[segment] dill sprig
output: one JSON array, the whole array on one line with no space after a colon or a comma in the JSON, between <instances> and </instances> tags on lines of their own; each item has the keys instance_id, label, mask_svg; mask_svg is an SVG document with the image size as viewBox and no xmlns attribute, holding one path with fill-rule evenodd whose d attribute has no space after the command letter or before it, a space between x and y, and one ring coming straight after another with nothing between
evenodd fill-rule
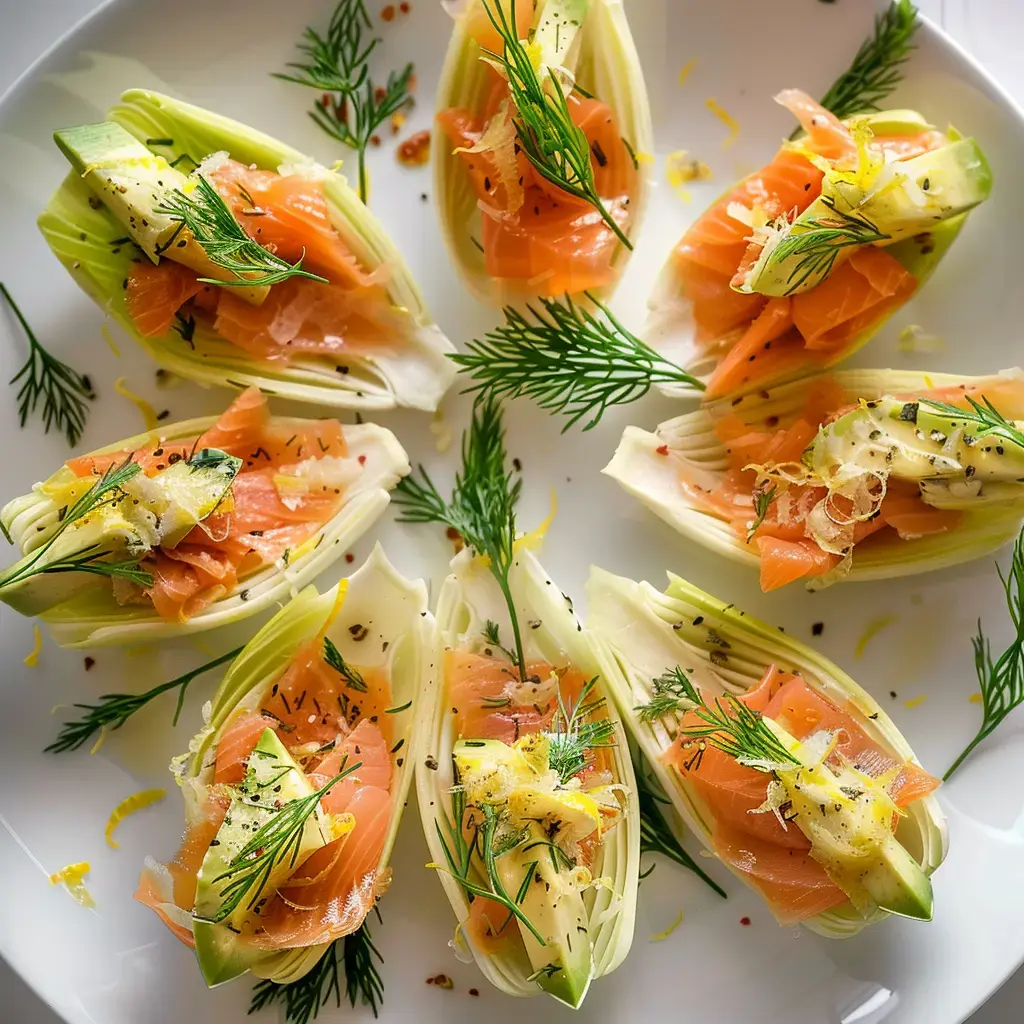
<instances>
[{"instance_id":1,"label":"dill sprig","mask_svg":"<svg viewBox=\"0 0 1024 1024\"><path fill-rule=\"evenodd\" d=\"M598 195L590 146L585 134L572 120L565 92L557 74L549 69L546 83L542 82L532 56L518 38L514 2L507 12L503 4L493 4L484 0L485 9L503 44L504 53L487 52L488 58L499 66L507 78L510 98L516 112L513 121L519 143L534 169L548 181L569 194L592 205L621 243L630 251L634 247Z\"/></svg>"},{"instance_id":2,"label":"dill sprig","mask_svg":"<svg viewBox=\"0 0 1024 1024\"><path fill-rule=\"evenodd\" d=\"M320 802L337 784L362 766L362 761L349 766L344 759L340 771L321 788L308 796L288 801L263 825L255 832L214 882L228 881L221 892L222 902L210 922L221 923L232 915L251 892L245 909L250 909L258 902L275 868L288 861L289 867L294 866L301 848L304 831L308 820L315 812Z\"/></svg>"},{"instance_id":3,"label":"dill sprig","mask_svg":"<svg viewBox=\"0 0 1024 1024\"><path fill-rule=\"evenodd\" d=\"M505 647L501 640L499 624L491 620L487 620L482 633L485 642L489 647L498 649L512 662L516 662L516 654ZM506 706L512 702L510 698L489 698L485 701L493 703L497 700L503 702L500 706Z\"/></svg>"},{"instance_id":4,"label":"dill sprig","mask_svg":"<svg viewBox=\"0 0 1024 1024\"><path fill-rule=\"evenodd\" d=\"M879 231L876 225L861 215L838 210L833 199L822 196L822 202L832 211L830 216L812 217L806 223L810 229L787 235L779 241L772 255L772 260L780 263L795 258L795 264L789 278L789 295L810 279L823 281L832 271L840 252L845 248L858 247L886 240L891 236Z\"/></svg>"},{"instance_id":5,"label":"dill sprig","mask_svg":"<svg viewBox=\"0 0 1024 1024\"><path fill-rule=\"evenodd\" d=\"M755 489L753 494L755 518L748 527L746 541L749 544L766 518L771 506L777 495L778 487L774 484L769 485L769 481L762 481Z\"/></svg>"},{"instance_id":6,"label":"dill sprig","mask_svg":"<svg viewBox=\"0 0 1024 1024\"><path fill-rule=\"evenodd\" d=\"M873 35L861 45L851 65L833 84L822 99L822 105L842 121L858 113L878 110L880 103L892 93L903 78L902 67L914 47L912 41L920 23L916 7L908 0L897 0L875 18Z\"/></svg>"},{"instance_id":7,"label":"dill sprig","mask_svg":"<svg viewBox=\"0 0 1024 1024\"><path fill-rule=\"evenodd\" d=\"M423 467L400 482L394 493L393 502L401 511L397 521L411 523L438 523L454 529L479 554L487 557L489 569L500 589L508 610L514 639L515 663L523 681L527 675L518 613L511 595L508 576L513 563L516 534L516 508L523 485L506 468L505 434L500 404L489 397L475 405L470 431L464 433L462 443L462 466L456 478L451 500L446 502Z\"/></svg>"},{"instance_id":8,"label":"dill sprig","mask_svg":"<svg viewBox=\"0 0 1024 1024\"><path fill-rule=\"evenodd\" d=\"M975 424L978 428L973 437L980 439L993 436L999 437L1018 446L1024 447L1024 432L1012 421L1006 419L984 395L979 402L970 396L965 396L970 409L966 410L944 403L929 399L920 399L918 404L931 408L942 414L965 424Z\"/></svg>"},{"instance_id":9,"label":"dill sprig","mask_svg":"<svg viewBox=\"0 0 1024 1024\"><path fill-rule=\"evenodd\" d=\"M680 725L680 734L702 739L734 759L764 771L763 764L799 765L799 763L781 743L765 722L762 716L731 694L716 698L712 706L708 704L681 668L676 666L652 681L654 695L648 703L634 708L640 721L650 722L670 714L694 713L704 724Z\"/></svg>"},{"instance_id":10,"label":"dill sprig","mask_svg":"<svg viewBox=\"0 0 1024 1024\"><path fill-rule=\"evenodd\" d=\"M453 355L453 359L476 383L467 390L489 398L527 396L547 411L568 416L565 431L587 416L584 431L596 426L609 406L631 403L645 396L655 384L676 384L704 391L703 383L665 359L629 331L607 308L588 295L601 314L595 315L566 296L565 300L541 299L543 311L528 305L529 316L511 307L504 309L505 325L487 333L483 339L470 342L466 353Z\"/></svg>"},{"instance_id":11,"label":"dill sprig","mask_svg":"<svg viewBox=\"0 0 1024 1024\"><path fill-rule=\"evenodd\" d=\"M30 415L35 412L41 400L44 432L48 433L52 427L63 432L68 444L73 447L80 441L89 410L89 403L95 395L87 378L48 352L37 338L5 285L0 281L0 291L20 324L29 342L29 357L9 383L13 385L22 380L18 393L20 427L24 428Z\"/></svg>"},{"instance_id":12,"label":"dill sprig","mask_svg":"<svg viewBox=\"0 0 1024 1024\"><path fill-rule=\"evenodd\" d=\"M549 741L549 768L557 772L560 782L564 785L584 769L592 758L594 750L613 746L614 724L610 718L592 719L593 715L605 706L606 700L602 697L591 698L598 682L595 677L585 683L575 704L571 709L566 707L559 688L558 695L558 707L553 717Z\"/></svg>"},{"instance_id":13,"label":"dill sprig","mask_svg":"<svg viewBox=\"0 0 1024 1024\"><path fill-rule=\"evenodd\" d=\"M357 151L359 196L365 204L368 194L365 158L367 148L380 126L410 102L414 66L408 63L402 71L389 73L385 86L378 89L369 75L368 60L381 41L377 37L366 39L364 33L372 27L363 0L340 0L333 13L325 36L308 26L298 46L306 60L288 64L295 72L274 74L280 79L315 89L324 95L310 112L310 117L327 134Z\"/></svg>"},{"instance_id":14,"label":"dill sprig","mask_svg":"<svg viewBox=\"0 0 1024 1024\"><path fill-rule=\"evenodd\" d=\"M525 874L523 884L514 899L508 894L497 871L496 860L517 846L526 833L510 833L500 838L497 833L500 817L499 813L492 805L485 805L467 821L465 794L458 786L452 793L452 819L443 813L444 830L440 821L434 821L447 865L432 865L441 870L446 870L465 889L471 900L477 898L486 898L504 908L527 928L542 947L546 945L545 939L519 905L532 878L536 861ZM470 878L474 850L478 855L486 876L487 886ZM467 826L472 836L472 842L466 839Z\"/></svg>"},{"instance_id":15,"label":"dill sprig","mask_svg":"<svg viewBox=\"0 0 1024 1024\"><path fill-rule=\"evenodd\" d=\"M100 575L125 577L145 585L152 584L152 577L138 568L138 561L107 562L103 560L110 552L95 544L65 557L40 565L41 560L70 526L105 505L115 503L125 497L124 485L140 472L141 468L130 456L123 463L108 468L97 482L73 504L64 511L58 528L48 540L33 552L27 560L0 574L0 587L21 583L33 576L51 573L73 572L86 572Z\"/></svg>"},{"instance_id":16,"label":"dill sprig","mask_svg":"<svg viewBox=\"0 0 1024 1024\"><path fill-rule=\"evenodd\" d=\"M199 282L224 287L270 286L294 277L301 277L328 284L326 278L303 270L301 266L304 256L292 264L250 238L216 188L203 174L199 173L192 178L196 188L187 194L180 190L167 190L156 210L179 222L179 226L163 248L171 247L183 229L189 232L211 262L233 274L235 279L228 281L211 278L199 278Z\"/></svg>"},{"instance_id":17,"label":"dill sprig","mask_svg":"<svg viewBox=\"0 0 1024 1024\"><path fill-rule=\"evenodd\" d=\"M341 977L345 978L345 993L354 1009L358 1003L369 1006L376 1018L383 1000L383 983L375 960L382 964L382 957L373 942L366 920L359 929L331 944L315 967L300 979L286 984L263 980L254 986L251 1005L247 1013L252 1014L271 1004L284 1002L284 1024L309 1024L329 1002L333 995L337 1007L342 1005Z\"/></svg>"},{"instance_id":18,"label":"dill sprig","mask_svg":"<svg viewBox=\"0 0 1024 1024\"><path fill-rule=\"evenodd\" d=\"M171 725L177 726L188 686L196 678L226 662L234 659L244 648L239 647L167 682L162 683L140 694L114 693L101 696L99 703L94 705L77 703L72 706L85 712L81 717L63 724L55 741L45 748L45 752L62 753L80 748L103 730L118 730L130 718L154 699L169 691L178 690L177 704Z\"/></svg>"},{"instance_id":19,"label":"dill sprig","mask_svg":"<svg viewBox=\"0 0 1024 1024\"><path fill-rule=\"evenodd\" d=\"M326 664L340 675L348 688L361 693L368 692L366 683L361 674L347 663L336 646L326 635L323 639L324 654L323 659Z\"/></svg>"},{"instance_id":20,"label":"dill sprig","mask_svg":"<svg viewBox=\"0 0 1024 1024\"><path fill-rule=\"evenodd\" d=\"M1015 708L1024 702L1024 529L1015 542L1010 571L1006 575L999 569L1009 615L1015 631L1014 639L997 660L993 661L990 640L986 637L979 619L977 635L972 639L976 672L982 696L983 720L978 732L942 778L947 781L979 744L983 742Z\"/></svg>"},{"instance_id":21,"label":"dill sprig","mask_svg":"<svg viewBox=\"0 0 1024 1024\"><path fill-rule=\"evenodd\" d=\"M637 793L641 832L640 848L642 853L660 854L693 872L724 899L728 895L700 866L683 847L669 825L661 806L670 803L656 778L648 769L642 755L637 750L632 756L637 786ZM654 871L653 863L640 877L645 879Z\"/></svg>"}]
</instances>

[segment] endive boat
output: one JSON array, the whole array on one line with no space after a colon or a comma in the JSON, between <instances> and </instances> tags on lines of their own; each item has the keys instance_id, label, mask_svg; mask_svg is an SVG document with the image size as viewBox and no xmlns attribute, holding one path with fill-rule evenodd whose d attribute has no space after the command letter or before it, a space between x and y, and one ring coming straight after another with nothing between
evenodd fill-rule
<instances>
[{"instance_id":1,"label":"endive boat","mask_svg":"<svg viewBox=\"0 0 1024 1024\"><path fill-rule=\"evenodd\" d=\"M73 168L38 220L47 243L78 284L162 366L183 377L216 386L257 386L267 393L327 406L368 409L403 406L434 411L455 374L446 356L453 348L434 323L403 259L378 222L342 177L288 146L242 124L159 93L135 89L125 93L103 123L59 130L54 137Z\"/></svg>"},{"instance_id":2,"label":"endive boat","mask_svg":"<svg viewBox=\"0 0 1024 1024\"><path fill-rule=\"evenodd\" d=\"M603 470L684 536L735 561L758 567L764 591L801 579L818 588L838 580L880 579L925 572L969 561L996 550L1016 535L1024 518L1024 434L1016 421L1024 419L1024 373L1018 369L981 377L887 370L842 371L787 384L736 400L716 402L661 424L654 433L628 427L610 464Z\"/></svg>"},{"instance_id":3,"label":"endive boat","mask_svg":"<svg viewBox=\"0 0 1024 1024\"><path fill-rule=\"evenodd\" d=\"M643 211L648 185L646 169L636 157L653 149L650 113L641 68L621 0L462 0L448 6L456 22L439 89L434 144L435 191L442 229L457 266L473 291L486 301L505 304L522 298L591 292L607 296L625 267Z\"/></svg>"},{"instance_id":4,"label":"endive boat","mask_svg":"<svg viewBox=\"0 0 1024 1024\"><path fill-rule=\"evenodd\" d=\"M890 316L920 290L962 229L968 212L988 197L993 179L986 158L975 140L935 129L915 110L885 110L841 121L799 90L786 90L775 98L798 118L805 134L783 145L771 162L724 194L687 231L661 274L650 301L649 342L675 364L706 379L709 398L745 393L837 364L867 342Z\"/></svg>"},{"instance_id":5,"label":"endive boat","mask_svg":"<svg viewBox=\"0 0 1024 1024\"><path fill-rule=\"evenodd\" d=\"M180 851L166 866L148 858L135 898L153 909L184 944L193 947L206 982L213 987L248 972L283 984L298 980L315 966L333 941L356 931L390 882L389 858L412 777L410 769L418 750L419 700L434 661L435 633L424 584L403 579L377 546L359 571L322 596L311 586L302 591L250 641L229 668L208 710L206 725L172 766L184 799L186 827Z\"/></svg>"},{"instance_id":6,"label":"endive boat","mask_svg":"<svg viewBox=\"0 0 1024 1024\"><path fill-rule=\"evenodd\" d=\"M508 576L509 592L521 629L526 675L516 666L509 606L485 562L468 549L457 556L439 597L437 619L444 647L443 672L431 681L422 705L429 729L416 771L418 798L428 847L458 921L456 943L467 948L490 982L508 994L527 997L544 992L575 1008L581 1004L592 980L612 972L627 955L633 936L639 860L639 819L634 776L623 726L607 696L589 635L582 631L569 603L529 550L519 550Z\"/></svg>"},{"instance_id":7,"label":"endive boat","mask_svg":"<svg viewBox=\"0 0 1024 1024\"><path fill-rule=\"evenodd\" d=\"M602 638L602 670L638 742L682 820L735 875L761 894L781 924L802 923L826 937L847 937L890 913L930 921L934 903L930 878L946 853L946 821L932 792L939 782L921 768L904 738L873 698L832 663L779 631L715 599L670 573L666 592L594 568L588 583L589 629Z\"/></svg>"},{"instance_id":8,"label":"endive boat","mask_svg":"<svg viewBox=\"0 0 1024 1024\"><path fill-rule=\"evenodd\" d=\"M130 643L205 630L243 619L279 603L345 554L388 505L391 490L410 469L405 452L390 431L372 424L344 425L334 420L270 416L266 397L253 387L242 393L220 417L179 422L72 459L29 494L8 502L0 512L0 526L23 557L0 574L0 599L23 614L40 616L63 646L92 646Z\"/></svg>"}]
</instances>

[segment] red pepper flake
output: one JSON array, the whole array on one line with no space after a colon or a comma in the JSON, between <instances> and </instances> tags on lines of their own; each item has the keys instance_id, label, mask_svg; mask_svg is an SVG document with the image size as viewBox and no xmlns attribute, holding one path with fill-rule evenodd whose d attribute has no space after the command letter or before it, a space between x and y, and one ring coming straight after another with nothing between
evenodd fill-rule
<instances>
[{"instance_id":1,"label":"red pepper flake","mask_svg":"<svg viewBox=\"0 0 1024 1024\"><path fill-rule=\"evenodd\" d=\"M450 990L454 987L454 983L450 977L443 973L437 975L432 979L428 979L428 983L431 983L436 986L441 988Z\"/></svg>"},{"instance_id":2,"label":"red pepper flake","mask_svg":"<svg viewBox=\"0 0 1024 1024\"><path fill-rule=\"evenodd\" d=\"M383 21L390 22L394 20L396 13L394 5L388 3L381 11L380 16Z\"/></svg>"},{"instance_id":3,"label":"red pepper flake","mask_svg":"<svg viewBox=\"0 0 1024 1024\"><path fill-rule=\"evenodd\" d=\"M370 140L371 144L376 147L380 147L381 143L381 139L379 135L373 135Z\"/></svg>"},{"instance_id":4,"label":"red pepper flake","mask_svg":"<svg viewBox=\"0 0 1024 1024\"><path fill-rule=\"evenodd\" d=\"M656 453L662 456L667 456L669 453L669 447L667 444L663 444L656 449Z\"/></svg>"},{"instance_id":5,"label":"red pepper flake","mask_svg":"<svg viewBox=\"0 0 1024 1024\"><path fill-rule=\"evenodd\" d=\"M426 165L429 161L430 153L430 131L424 130L416 133L406 140L398 147L397 154L398 161L405 166L413 167Z\"/></svg>"},{"instance_id":6,"label":"red pepper flake","mask_svg":"<svg viewBox=\"0 0 1024 1024\"><path fill-rule=\"evenodd\" d=\"M375 88L375 99L377 103L381 103L385 98L387 94L386 89L380 85Z\"/></svg>"},{"instance_id":7,"label":"red pepper flake","mask_svg":"<svg viewBox=\"0 0 1024 1024\"><path fill-rule=\"evenodd\" d=\"M751 925L751 919L747 916L745 916L740 919L740 924L745 927Z\"/></svg>"},{"instance_id":8,"label":"red pepper flake","mask_svg":"<svg viewBox=\"0 0 1024 1024\"><path fill-rule=\"evenodd\" d=\"M473 997L479 997L479 990L475 988L471 988L469 991L469 995Z\"/></svg>"},{"instance_id":9,"label":"red pepper flake","mask_svg":"<svg viewBox=\"0 0 1024 1024\"><path fill-rule=\"evenodd\" d=\"M358 461L361 466L365 466L368 457L364 454L358 455Z\"/></svg>"},{"instance_id":10,"label":"red pepper flake","mask_svg":"<svg viewBox=\"0 0 1024 1024\"><path fill-rule=\"evenodd\" d=\"M84 665L85 671L89 671L95 664L95 659L87 655L84 659Z\"/></svg>"},{"instance_id":11,"label":"red pepper flake","mask_svg":"<svg viewBox=\"0 0 1024 1024\"><path fill-rule=\"evenodd\" d=\"M355 557L353 553L350 552L345 554L345 559L346 563L351 564L355 561Z\"/></svg>"},{"instance_id":12,"label":"red pepper flake","mask_svg":"<svg viewBox=\"0 0 1024 1024\"><path fill-rule=\"evenodd\" d=\"M411 9L411 4L407 2L403 2L399 4L399 9L402 14L408 14Z\"/></svg>"},{"instance_id":13,"label":"red pepper flake","mask_svg":"<svg viewBox=\"0 0 1024 1024\"><path fill-rule=\"evenodd\" d=\"M332 95L328 92L324 92L321 97L319 102L322 108L327 109L330 107L332 100Z\"/></svg>"}]
</instances>

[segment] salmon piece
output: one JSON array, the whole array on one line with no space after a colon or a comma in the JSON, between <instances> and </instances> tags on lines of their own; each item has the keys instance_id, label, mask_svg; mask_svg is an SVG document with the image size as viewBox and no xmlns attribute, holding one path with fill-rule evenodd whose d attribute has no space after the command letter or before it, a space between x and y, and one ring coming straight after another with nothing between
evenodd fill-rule
<instances>
[{"instance_id":1,"label":"salmon piece","mask_svg":"<svg viewBox=\"0 0 1024 1024\"><path fill-rule=\"evenodd\" d=\"M833 883L823 868L810 857L809 849L799 850L775 844L724 825L716 825L713 836L714 851L722 861L748 877L749 883L762 894L780 924L789 925L806 920L846 902L847 895Z\"/></svg>"},{"instance_id":2,"label":"salmon piece","mask_svg":"<svg viewBox=\"0 0 1024 1024\"><path fill-rule=\"evenodd\" d=\"M463 24L465 29L481 48L499 55L504 54L504 44L502 38L492 20L492 16L510 25L515 24L517 40L528 40L533 23L535 6L533 0L486 0L492 14L489 14L483 0L473 0L472 4L463 16Z\"/></svg>"},{"instance_id":3,"label":"salmon piece","mask_svg":"<svg viewBox=\"0 0 1024 1024\"><path fill-rule=\"evenodd\" d=\"M214 776L214 783L239 783L244 779L247 762L260 739L269 728L275 732L279 724L261 715L248 712L243 712L235 715L233 720L223 730L217 745Z\"/></svg>"},{"instance_id":4,"label":"salmon piece","mask_svg":"<svg viewBox=\"0 0 1024 1024\"><path fill-rule=\"evenodd\" d=\"M206 287L199 282L197 274L189 268L165 259L158 266L146 261L134 262L127 280L126 299L126 309L141 334L148 338L158 337L167 333L174 323L178 310L190 299L195 296Z\"/></svg>"},{"instance_id":5,"label":"salmon piece","mask_svg":"<svg viewBox=\"0 0 1024 1024\"><path fill-rule=\"evenodd\" d=\"M944 133L934 130L927 130L917 134L896 136L876 135L871 143L887 154L893 154L901 161L907 160L935 150L949 144L949 139Z\"/></svg>"},{"instance_id":6,"label":"salmon piece","mask_svg":"<svg viewBox=\"0 0 1024 1024\"><path fill-rule=\"evenodd\" d=\"M531 663L527 667L530 680L537 679L538 683L520 684L516 670L507 661L449 649L445 655L445 674L451 706L456 717L460 737L476 739L497 739L510 745L519 738L548 728L557 709L557 694L545 685L554 670L547 663ZM559 691L567 706L577 699L585 681L579 672L571 669L560 676ZM507 699L509 703L494 707Z\"/></svg>"},{"instance_id":7,"label":"salmon piece","mask_svg":"<svg viewBox=\"0 0 1024 1024\"><path fill-rule=\"evenodd\" d=\"M796 117L808 137L803 141L806 146L820 156L833 161L856 154L856 146L850 129L833 114L802 90L786 88L775 97L776 102L785 107Z\"/></svg>"},{"instance_id":8,"label":"salmon piece","mask_svg":"<svg viewBox=\"0 0 1024 1024\"><path fill-rule=\"evenodd\" d=\"M838 752L857 768L877 778L898 768L898 772L888 787L890 795L899 807L903 807L931 792L941 783L913 762L902 763L890 757L860 728L850 714L808 687L802 679L794 676L773 696L763 713L800 741L820 730L836 734Z\"/></svg>"},{"instance_id":9,"label":"salmon piece","mask_svg":"<svg viewBox=\"0 0 1024 1024\"><path fill-rule=\"evenodd\" d=\"M695 326L695 339L698 345L709 346L721 341L722 337L739 328L744 327L759 315L767 301L765 297L757 294L745 294L733 290L730 285L729 276L695 263L685 263L677 251L673 258L676 262L677 272L684 283L683 292L692 304Z\"/></svg>"},{"instance_id":10,"label":"salmon piece","mask_svg":"<svg viewBox=\"0 0 1024 1024\"><path fill-rule=\"evenodd\" d=\"M495 955L507 950L509 942L519 934L514 916L510 915L506 908L486 897L475 897L470 905L470 912L464 927L475 946L487 955Z\"/></svg>"},{"instance_id":11,"label":"salmon piece","mask_svg":"<svg viewBox=\"0 0 1024 1024\"><path fill-rule=\"evenodd\" d=\"M534 171L523 151L519 151L516 164L523 193L522 206L513 211L494 158L486 152L458 152L481 206L481 241L488 275L497 280L522 282L547 298L607 286L616 276L611 263L620 243L594 206L559 189ZM566 98L572 122L583 131L590 147L596 187L610 215L623 231L631 223L630 198L636 187L637 168L622 138L618 119L610 105L574 94ZM437 122L458 151L471 147L479 141L491 116L495 116L508 96L507 85L497 82L482 113L463 109L448 109L437 114Z\"/></svg>"},{"instance_id":12,"label":"salmon piece","mask_svg":"<svg viewBox=\"0 0 1024 1024\"><path fill-rule=\"evenodd\" d=\"M363 787L372 787L386 791L390 790L393 767L389 750L389 743L378 724L364 717L356 726L316 768L317 775L327 780L349 767L360 764L360 769L337 784L323 799L322 804L325 811L336 814L348 811L355 794Z\"/></svg>"},{"instance_id":13,"label":"salmon piece","mask_svg":"<svg viewBox=\"0 0 1024 1024\"><path fill-rule=\"evenodd\" d=\"M852 340L889 315L907 301L917 288L917 280L889 252L876 246L866 246L858 249L814 289L794 296L792 302L793 320L809 349L834 354L842 351Z\"/></svg>"},{"instance_id":14,"label":"salmon piece","mask_svg":"<svg viewBox=\"0 0 1024 1024\"><path fill-rule=\"evenodd\" d=\"M840 557L824 551L813 541L808 538L797 540L786 540L768 536L757 536L756 541L760 558L760 583L762 591L767 592L804 577L824 575L839 564Z\"/></svg>"},{"instance_id":15,"label":"salmon piece","mask_svg":"<svg viewBox=\"0 0 1024 1024\"><path fill-rule=\"evenodd\" d=\"M739 386L749 377L749 366L765 351L770 350L772 344L794 326L790 298L770 298L761 312L738 341L734 343L718 364L707 385L706 396L710 398L720 397Z\"/></svg>"},{"instance_id":16,"label":"salmon piece","mask_svg":"<svg viewBox=\"0 0 1024 1024\"><path fill-rule=\"evenodd\" d=\"M172 905L190 914L194 906L198 876L201 864L226 815L228 807L227 801L217 796L208 796L204 802L201 815L187 828L178 851L170 863L165 865L171 877L171 891L167 892L161 879L148 867L143 869L134 899L154 910L175 936L187 946L194 948L194 938L192 932L169 914L168 910Z\"/></svg>"},{"instance_id":17,"label":"salmon piece","mask_svg":"<svg viewBox=\"0 0 1024 1024\"><path fill-rule=\"evenodd\" d=\"M959 510L938 509L928 505L921 499L916 485L900 487L898 481L891 481L880 509L882 519L895 530L901 539L907 540L955 530L963 523L964 513Z\"/></svg>"}]
</instances>

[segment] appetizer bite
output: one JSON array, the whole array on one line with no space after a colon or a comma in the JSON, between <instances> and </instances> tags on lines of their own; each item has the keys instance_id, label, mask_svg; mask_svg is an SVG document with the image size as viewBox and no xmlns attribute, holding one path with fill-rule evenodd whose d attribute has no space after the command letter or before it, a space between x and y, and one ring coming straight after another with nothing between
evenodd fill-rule
<instances>
[{"instance_id":1,"label":"appetizer bite","mask_svg":"<svg viewBox=\"0 0 1024 1024\"><path fill-rule=\"evenodd\" d=\"M716 402L660 425L654 434L629 426L605 472L685 536L736 561L758 567L765 592L803 578L813 589L841 580L879 579L919 573L966 562L996 550L1016 535L1024 515L1024 423L1024 373L1016 369L985 377L874 370L847 371L796 382L738 400Z\"/></svg>"},{"instance_id":2,"label":"appetizer bite","mask_svg":"<svg viewBox=\"0 0 1024 1024\"><path fill-rule=\"evenodd\" d=\"M603 639L602 672L645 755L684 822L734 874L761 894L780 924L802 923L825 936L844 938L889 914L930 921L934 907L930 876L942 862L946 848L945 819L932 792L939 782L920 767L902 735L875 701L835 665L780 632L711 597L670 573L667 593L594 569L588 584L589 629Z\"/></svg>"},{"instance_id":3,"label":"appetizer bite","mask_svg":"<svg viewBox=\"0 0 1024 1024\"><path fill-rule=\"evenodd\" d=\"M174 424L71 459L31 493L8 502L0 512L0 527L24 557L0 574L0 599L22 614L41 617L62 646L118 645L206 630L242 619L280 602L342 556L388 506L390 491L409 470L406 454L390 431L372 424L342 425L336 421L270 416L266 397L253 387L243 392L219 418L200 418Z\"/></svg>"},{"instance_id":4,"label":"appetizer bite","mask_svg":"<svg viewBox=\"0 0 1024 1024\"><path fill-rule=\"evenodd\" d=\"M636 154L651 151L652 132L642 71L621 3L616 0L461 0L451 6L456 23L439 90L434 145L435 186L442 229L453 258L471 289L483 299L502 305L529 297L583 293L609 294L626 264L642 214L648 182Z\"/></svg>"},{"instance_id":5,"label":"appetizer bite","mask_svg":"<svg viewBox=\"0 0 1024 1024\"><path fill-rule=\"evenodd\" d=\"M130 90L102 123L58 130L54 138L73 168L38 220L45 239L79 285L162 366L186 378L220 386L257 386L268 393L329 406L367 409L403 406L434 411L454 376L446 356L453 348L432 321L404 262L377 220L340 176L285 145L241 124L154 92Z\"/></svg>"},{"instance_id":6,"label":"appetizer bite","mask_svg":"<svg viewBox=\"0 0 1024 1024\"><path fill-rule=\"evenodd\" d=\"M914 110L888 110L854 116L842 121L799 90L786 90L775 98L798 118L805 133L784 144L771 162L726 193L689 228L662 273L652 297L648 341L674 363L706 379L709 398L745 393L837 364L863 345L927 280L963 227L966 213L988 197L992 182L990 168L977 142L954 131L939 132Z\"/></svg>"},{"instance_id":7,"label":"appetizer bite","mask_svg":"<svg viewBox=\"0 0 1024 1024\"><path fill-rule=\"evenodd\" d=\"M446 523L468 546L455 558L436 610L445 654L422 702L427 731L417 767L417 791L427 843L458 922L456 944L468 950L491 983L511 995L530 996L545 992L574 1008L581 1005L592 980L610 973L622 962L632 944L638 876L640 831L637 791L625 735L607 696L590 640L574 616L571 605L527 548L534 537L516 539L515 506L519 491L504 468L503 432L498 408L490 403L477 410L463 453L463 467L451 503L445 502L428 480L409 482L398 499L408 520Z\"/></svg>"},{"instance_id":8,"label":"appetizer bite","mask_svg":"<svg viewBox=\"0 0 1024 1024\"><path fill-rule=\"evenodd\" d=\"M418 696L432 670L436 637L423 583L406 581L378 548L353 576L322 596L311 586L302 591L255 636L230 666L209 708L207 724L172 766L185 802L186 830L179 853L166 866L148 858L135 899L152 908L183 943L194 948L204 978L211 988L248 972L283 984L296 981L314 968L335 940L355 933L390 883L388 861L412 777L409 768L417 747Z\"/></svg>"}]
</instances>

